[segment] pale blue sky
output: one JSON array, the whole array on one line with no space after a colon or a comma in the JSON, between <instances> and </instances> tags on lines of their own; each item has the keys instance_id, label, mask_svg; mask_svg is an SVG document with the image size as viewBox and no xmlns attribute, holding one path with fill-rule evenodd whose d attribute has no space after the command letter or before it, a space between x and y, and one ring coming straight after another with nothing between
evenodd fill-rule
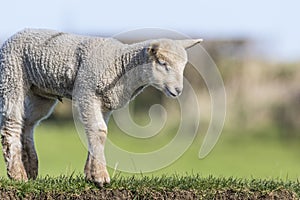
<instances>
[{"instance_id":1,"label":"pale blue sky","mask_svg":"<svg viewBox=\"0 0 300 200\"><path fill-rule=\"evenodd\" d=\"M96 34L109 36L117 33L135 28L150 27L156 27L172 29L193 36L198 35L205 38L249 37L258 40L258 47L268 52L269 55L287 60L300 60L300 1L296 0L253 0L249 1L233 0L220 1L214 0L187 0L183 1L167 0L153 0L149 1L133 0L122 1L110 0L103 1L97 0L86 0L82 1L76 0L54 0L48 1L28 0L24 1L18 0L12 0L6 1L2 0L0 4L0 41L6 39L15 32L26 27L45 28L55 29L80 33L83 32L90 32Z\"/></svg>"}]
</instances>

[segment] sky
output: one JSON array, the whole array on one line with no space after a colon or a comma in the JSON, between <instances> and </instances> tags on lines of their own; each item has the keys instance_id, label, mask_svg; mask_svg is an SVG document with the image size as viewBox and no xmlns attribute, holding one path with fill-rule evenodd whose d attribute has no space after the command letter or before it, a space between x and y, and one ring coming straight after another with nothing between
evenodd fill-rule
<instances>
[{"instance_id":1,"label":"sky","mask_svg":"<svg viewBox=\"0 0 300 200\"><path fill-rule=\"evenodd\" d=\"M237 0L216 1L218 0L187 0L183 1L167 0L153 0L149 1L133 0L122 1L110 0L103 1L101 0L53 0L49 1L33 0L28 0L24 1L18 0L0 0L0 39L2 42L14 33L25 28L46 28L77 33L91 33L100 35L111 36L120 32L138 28L153 27L171 29L188 35L201 37L205 39L220 38L249 38L255 40L258 48L265 52L268 57L272 59L289 61L300 60L300 0L249 0L245 1Z\"/></svg>"}]
</instances>

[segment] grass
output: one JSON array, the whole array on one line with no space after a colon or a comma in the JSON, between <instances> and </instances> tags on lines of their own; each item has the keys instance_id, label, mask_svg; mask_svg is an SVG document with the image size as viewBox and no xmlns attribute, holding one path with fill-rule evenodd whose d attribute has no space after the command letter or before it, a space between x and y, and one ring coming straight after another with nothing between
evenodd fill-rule
<instances>
[{"instance_id":1,"label":"grass","mask_svg":"<svg viewBox=\"0 0 300 200\"><path fill-rule=\"evenodd\" d=\"M85 182L82 173L86 158L87 151L77 134L74 125L70 123L52 123L46 122L37 128L35 138L39 159L39 177L36 181L22 182L15 182L7 179L3 159L0 160L0 173L4 175L0 179L0 197L12 195L19 197L55 199L75 198L82 197L88 199L97 196L116 196L132 198L143 199L153 196L165 198L181 197L202 198L206 199L213 198L228 199L238 197L243 199L247 198L282 197L289 199L296 198L295 194L300 196L300 188L299 179L300 175L299 140L287 140L280 137L277 130L265 129L246 131L230 131L225 129L218 143L209 156L202 160L198 159L198 152L204 135L197 136L190 148L186 151L182 157L169 166L157 171L146 173L141 172L135 175L124 173L114 169L108 169L113 178L111 184L100 190L90 183ZM173 129L165 130L160 136L145 140L133 139L127 136L111 124L109 128L109 138L117 145L129 151L144 152L158 148L168 143L172 135L168 135Z\"/></svg>"},{"instance_id":2,"label":"grass","mask_svg":"<svg viewBox=\"0 0 300 200\"><path fill-rule=\"evenodd\" d=\"M138 199L143 199L149 197L153 198L160 195L167 197L171 195L194 195L193 197L208 199L217 197L221 198L244 197L252 198L277 197L281 197L289 199L296 199L300 194L300 183L291 181L261 180L262 179L253 180L230 178L218 178L211 176L205 177L195 174L196 175L181 176L177 175L156 177L142 176L128 176L130 177L118 176L113 178L111 183L100 190L91 183L87 183L82 176L62 176L54 178L48 177L40 178L35 181L23 182L17 182L2 178L0 181L1 194L12 192L17 196L23 198L38 197L42 199L44 197L62 197L67 198L82 197L90 197L95 194L100 195L104 193L115 191L121 192L124 197L134 197Z\"/></svg>"}]
</instances>

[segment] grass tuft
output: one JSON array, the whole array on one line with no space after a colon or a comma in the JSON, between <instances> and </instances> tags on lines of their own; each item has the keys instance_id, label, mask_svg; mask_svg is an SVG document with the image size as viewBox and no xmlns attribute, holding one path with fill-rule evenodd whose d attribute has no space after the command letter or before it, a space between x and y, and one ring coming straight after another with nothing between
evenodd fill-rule
<instances>
[{"instance_id":1,"label":"grass tuft","mask_svg":"<svg viewBox=\"0 0 300 200\"><path fill-rule=\"evenodd\" d=\"M195 198L202 198L206 199L213 198L226 198L230 199L245 198L269 198L297 199L300 195L300 185L299 181L288 181L274 180L252 179L252 180L229 177L230 178L208 176L210 177L202 177L198 174L189 176L181 176L177 175L156 177L142 176L132 176L126 177L118 175L114 177L109 185L105 185L104 188L98 189L94 184L86 182L82 175L61 176L53 178L48 176L40 178L34 181L30 180L27 182L14 181L4 178L0 178L0 197L8 196L16 198L46 199L57 198L81 198L86 199L96 197L94 196L129 198L146 199L150 197L159 197L170 198L174 196L192 199Z\"/></svg>"}]
</instances>

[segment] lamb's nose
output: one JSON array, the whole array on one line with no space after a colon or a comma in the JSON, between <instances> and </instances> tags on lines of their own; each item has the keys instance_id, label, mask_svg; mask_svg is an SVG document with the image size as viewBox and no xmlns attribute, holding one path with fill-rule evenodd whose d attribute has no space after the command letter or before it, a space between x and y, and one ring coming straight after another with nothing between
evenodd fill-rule
<instances>
[{"instance_id":1,"label":"lamb's nose","mask_svg":"<svg viewBox=\"0 0 300 200\"><path fill-rule=\"evenodd\" d=\"M182 91L180 88L176 87L175 89L177 93L177 95L180 95Z\"/></svg>"}]
</instances>

